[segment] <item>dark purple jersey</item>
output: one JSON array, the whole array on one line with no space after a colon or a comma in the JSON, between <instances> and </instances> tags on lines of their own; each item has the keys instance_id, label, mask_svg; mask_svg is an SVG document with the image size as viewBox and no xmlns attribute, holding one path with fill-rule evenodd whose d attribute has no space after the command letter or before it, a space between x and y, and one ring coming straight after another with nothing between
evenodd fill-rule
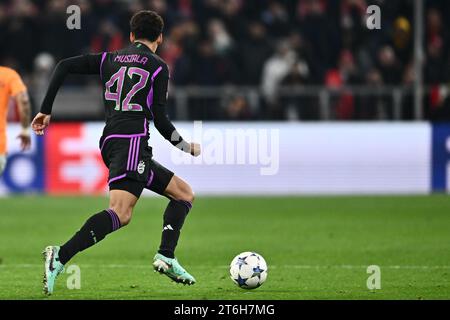
<instances>
[{"instance_id":1,"label":"dark purple jersey","mask_svg":"<svg viewBox=\"0 0 450 320\"><path fill-rule=\"evenodd\" d=\"M99 68L104 90L103 100L104 98L106 121L105 134L113 133L126 134L137 133L142 132L144 119L153 120L153 106L156 104L164 106L166 104L169 75L168 68L164 61L155 54L146 46L140 43L135 43L129 47L115 52L106 52L101 55Z\"/></svg>"},{"instance_id":2,"label":"dark purple jersey","mask_svg":"<svg viewBox=\"0 0 450 320\"><path fill-rule=\"evenodd\" d=\"M148 136L148 123L152 121L159 132L174 145L183 150L189 152L189 146L176 131L169 119L165 110L168 94L169 71L165 62L145 45L138 41L128 47L118 51L84 55L65 59L59 62L52 77L48 90L41 107L41 112L47 114L51 113L53 102L57 92L67 74L99 74L103 87L103 98L105 110L105 119L106 123L103 133L103 139L112 135L131 135L140 134Z\"/></svg>"}]
</instances>

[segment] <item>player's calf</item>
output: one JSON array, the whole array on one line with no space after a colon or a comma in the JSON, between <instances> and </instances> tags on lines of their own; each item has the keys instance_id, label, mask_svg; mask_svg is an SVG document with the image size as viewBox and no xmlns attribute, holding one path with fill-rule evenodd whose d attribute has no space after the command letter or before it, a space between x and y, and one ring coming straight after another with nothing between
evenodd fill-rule
<instances>
[{"instance_id":1,"label":"player's calf","mask_svg":"<svg viewBox=\"0 0 450 320\"><path fill-rule=\"evenodd\" d=\"M179 263L175 257L175 249L177 245L181 230L187 215L191 209L194 198L194 194L191 187L187 183L177 176L173 176L168 185L164 193L167 197L171 199L163 215L163 226L161 242L158 252L154 257L153 266L156 271L166 275L174 281L190 285L196 283L195 278L186 271Z\"/></svg>"},{"instance_id":2,"label":"player's calf","mask_svg":"<svg viewBox=\"0 0 450 320\"><path fill-rule=\"evenodd\" d=\"M59 259L62 264L66 264L74 255L94 245L104 239L108 234L113 232L122 227L118 214L112 209L106 209L90 217L75 235L63 245L61 247L59 251Z\"/></svg>"},{"instance_id":3,"label":"player's calf","mask_svg":"<svg viewBox=\"0 0 450 320\"><path fill-rule=\"evenodd\" d=\"M132 207L117 206L111 205L111 209L116 213L120 223L121 227L123 227L129 224L131 221L133 209Z\"/></svg>"},{"instance_id":4,"label":"player's calf","mask_svg":"<svg viewBox=\"0 0 450 320\"><path fill-rule=\"evenodd\" d=\"M133 208L137 200L135 196L125 191L119 190L112 190L110 200L110 208L100 212L90 217L75 235L60 248L59 257L62 264L66 264L74 255L94 245L104 239L108 234L113 232L126 225L130 222Z\"/></svg>"},{"instance_id":5,"label":"player's calf","mask_svg":"<svg viewBox=\"0 0 450 320\"><path fill-rule=\"evenodd\" d=\"M125 226L130 223L132 216L133 209L137 201L137 197L130 193L126 191L122 190L111 190L110 195L110 207L117 215L120 221L121 226Z\"/></svg>"},{"instance_id":6,"label":"player's calf","mask_svg":"<svg viewBox=\"0 0 450 320\"><path fill-rule=\"evenodd\" d=\"M107 209L91 216L74 236L63 245L61 247L53 246L49 246L43 251L45 261L44 284L44 291L47 295L52 293L56 277L61 273L66 263L76 254L94 245L104 239L108 234L113 232L122 227L122 225L118 215L113 209Z\"/></svg>"},{"instance_id":7,"label":"player's calf","mask_svg":"<svg viewBox=\"0 0 450 320\"><path fill-rule=\"evenodd\" d=\"M171 199L163 215L163 227L160 247L158 253L168 258L174 259L175 255L174 253L177 245L181 230L185 220L190 210L191 210L194 199L194 194L190 186L180 178L174 175L166 189L165 194L167 196Z\"/></svg>"}]
</instances>

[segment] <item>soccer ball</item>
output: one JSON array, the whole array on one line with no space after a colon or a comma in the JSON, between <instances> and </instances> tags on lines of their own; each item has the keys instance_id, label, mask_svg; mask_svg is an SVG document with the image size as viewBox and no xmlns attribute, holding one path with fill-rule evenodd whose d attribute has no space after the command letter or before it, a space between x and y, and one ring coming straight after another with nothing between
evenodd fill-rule
<instances>
[{"instance_id":1,"label":"soccer ball","mask_svg":"<svg viewBox=\"0 0 450 320\"><path fill-rule=\"evenodd\" d=\"M247 289L252 289L256 288L260 286L266 281L267 277L267 272L268 268L265 259L260 255L254 252L242 252L233 259L230 265L230 274L231 278L235 284L242 288Z\"/></svg>"}]
</instances>

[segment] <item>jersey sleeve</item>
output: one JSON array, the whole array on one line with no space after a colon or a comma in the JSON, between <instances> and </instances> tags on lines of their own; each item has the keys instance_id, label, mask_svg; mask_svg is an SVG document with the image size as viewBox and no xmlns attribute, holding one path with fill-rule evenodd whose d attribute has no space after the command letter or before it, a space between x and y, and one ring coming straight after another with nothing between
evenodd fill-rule
<instances>
[{"instance_id":1,"label":"jersey sleeve","mask_svg":"<svg viewBox=\"0 0 450 320\"><path fill-rule=\"evenodd\" d=\"M166 107L168 95L168 88L169 74L168 67L164 64L160 72L155 76L153 84L154 95L152 107L153 113L153 119L155 127L162 136L174 146L185 152L190 152L190 144L185 141L178 132L170 120L166 111Z\"/></svg>"},{"instance_id":2,"label":"jersey sleeve","mask_svg":"<svg viewBox=\"0 0 450 320\"><path fill-rule=\"evenodd\" d=\"M25 92L27 89L20 76L16 71L12 70L9 82L10 88L10 94L11 96L15 96L20 93Z\"/></svg>"},{"instance_id":3,"label":"jersey sleeve","mask_svg":"<svg viewBox=\"0 0 450 320\"><path fill-rule=\"evenodd\" d=\"M100 67L102 58L102 54L87 54L83 55L74 57L66 59L60 61L60 64L64 64L68 69L68 73L75 74L100 74Z\"/></svg>"},{"instance_id":4,"label":"jersey sleeve","mask_svg":"<svg viewBox=\"0 0 450 320\"><path fill-rule=\"evenodd\" d=\"M168 84L170 76L169 75L169 71L167 65L164 64L164 65L160 67L162 68L160 72L156 75L153 86L154 88L154 104L165 105L166 105L168 97Z\"/></svg>"},{"instance_id":5,"label":"jersey sleeve","mask_svg":"<svg viewBox=\"0 0 450 320\"><path fill-rule=\"evenodd\" d=\"M51 114L53 103L57 93L67 74L99 74L102 57L102 54L89 54L85 55L64 59L58 63L52 76L50 82L46 95L41 106L40 112L46 114Z\"/></svg>"}]
</instances>

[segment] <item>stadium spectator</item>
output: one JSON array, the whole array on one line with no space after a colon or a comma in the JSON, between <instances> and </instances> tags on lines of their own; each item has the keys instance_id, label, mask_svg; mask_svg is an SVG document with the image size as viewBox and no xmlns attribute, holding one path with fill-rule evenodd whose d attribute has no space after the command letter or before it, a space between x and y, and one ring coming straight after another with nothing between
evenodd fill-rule
<instances>
[{"instance_id":1,"label":"stadium spectator","mask_svg":"<svg viewBox=\"0 0 450 320\"><path fill-rule=\"evenodd\" d=\"M355 104L357 105L355 112L355 118L359 120L365 120L376 119L380 120L388 118L389 110L390 105L388 97L384 96L385 95L375 93L370 95L363 95L359 97L359 103ZM373 68L366 74L365 81L368 85L375 89L382 87L384 83L382 74L377 68Z\"/></svg>"},{"instance_id":2,"label":"stadium spectator","mask_svg":"<svg viewBox=\"0 0 450 320\"><path fill-rule=\"evenodd\" d=\"M228 120L238 121L245 120L252 120L252 113L248 102L244 95L237 95L232 97L228 103L225 108L225 118Z\"/></svg>"},{"instance_id":3,"label":"stadium spectator","mask_svg":"<svg viewBox=\"0 0 450 320\"><path fill-rule=\"evenodd\" d=\"M263 68L262 80L261 85L263 94L267 104L267 114L269 118L274 118L279 119L282 113L278 98L278 88L282 81L288 74L295 64L297 58L295 53L290 46L288 41L284 40L277 45L276 53L267 60Z\"/></svg>"},{"instance_id":4,"label":"stadium spectator","mask_svg":"<svg viewBox=\"0 0 450 320\"><path fill-rule=\"evenodd\" d=\"M402 67L396 57L395 52L391 46L385 45L379 49L378 54L378 62L377 60L378 67L382 75L384 83L388 84L392 84L392 85L400 83L401 79L402 71Z\"/></svg>"},{"instance_id":5,"label":"stadium spectator","mask_svg":"<svg viewBox=\"0 0 450 320\"><path fill-rule=\"evenodd\" d=\"M239 49L240 57L240 65L242 72L242 84L247 85L259 85L261 78L264 64L271 55L273 50L269 40L265 37L266 29L263 24L257 21L254 21L249 24L247 31L248 35L247 41L243 41Z\"/></svg>"}]
</instances>

